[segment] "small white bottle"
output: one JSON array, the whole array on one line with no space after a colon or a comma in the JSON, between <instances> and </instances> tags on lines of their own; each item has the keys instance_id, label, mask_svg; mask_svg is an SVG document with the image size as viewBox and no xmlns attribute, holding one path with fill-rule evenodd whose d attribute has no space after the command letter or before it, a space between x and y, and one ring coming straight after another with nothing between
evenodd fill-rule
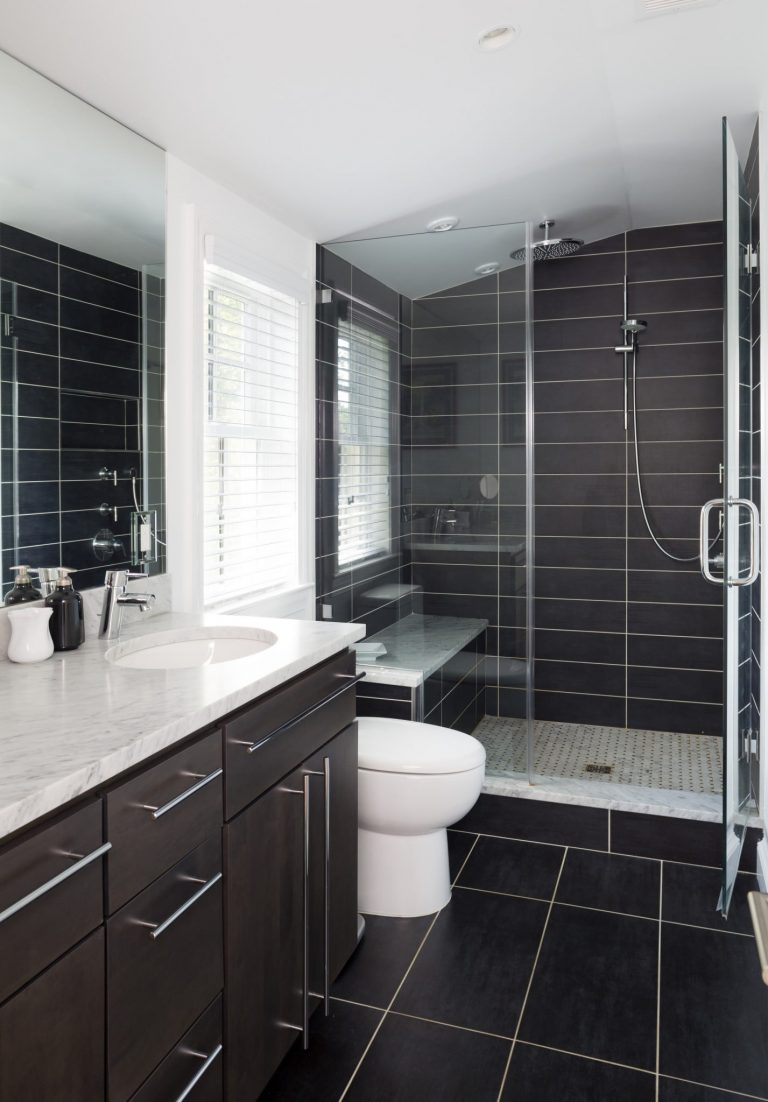
<instances>
[{"instance_id":1,"label":"small white bottle","mask_svg":"<svg viewBox=\"0 0 768 1102\"><path fill-rule=\"evenodd\" d=\"M10 661L21 663L34 663L43 661L53 654L54 646L49 627L49 622L53 610L49 608L17 608L7 613L11 627L11 636L8 648L8 657Z\"/></svg>"}]
</instances>

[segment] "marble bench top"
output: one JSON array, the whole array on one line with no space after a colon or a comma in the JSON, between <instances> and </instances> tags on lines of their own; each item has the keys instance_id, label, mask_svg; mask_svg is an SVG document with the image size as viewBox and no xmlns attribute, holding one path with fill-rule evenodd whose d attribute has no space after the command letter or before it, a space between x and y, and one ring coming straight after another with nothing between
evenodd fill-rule
<instances>
[{"instance_id":1,"label":"marble bench top","mask_svg":"<svg viewBox=\"0 0 768 1102\"><path fill-rule=\"evenodd\" d=\"M197 669L145 670L118 667L105 661L104 652L111 645L91 635L79 650L57 654L40 664L22 665L0 660L0 839L100 785L353 644L364 635L364 625L233 616L168 613L123 629L120 641L171 629L224 625L264 628L278 635L278 643L260 653L232 662Z\"/></svg>"},{"instance_id":2,"label":"marble bench top","mask_svg":"<svg viewBox=\"0 0 768 1102\"><path fill-rule=\"evenodd\" d=\"M368 680L374 683L417 687L464 647L486 629L488 620L412 613L394 624L367 638L366 642L384 644L388 653L374 660L358 654L357 665L358 672L365 672Z\"/></svg>"}]
</instances>

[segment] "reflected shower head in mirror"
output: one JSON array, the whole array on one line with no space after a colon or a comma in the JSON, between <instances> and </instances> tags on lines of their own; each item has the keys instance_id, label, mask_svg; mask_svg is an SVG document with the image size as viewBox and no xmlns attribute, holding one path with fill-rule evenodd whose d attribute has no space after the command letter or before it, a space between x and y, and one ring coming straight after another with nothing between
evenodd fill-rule
<instances>
[{"instance_id":1,"label":"reflected shower head in mirror","mask_svg":"<svg viewBox=\"0 0 768 1102\"><path fill-rule=\"evenodd\" d=\"M583 240L568 238L551 238L549 231L556 224L554 220L546 220L539 224L539 228L544 230L544 236L541 240L532 242L532 255L534 261L558 258L571 255L581 249L584 244ZM526 255L526 246L511 252L510 257L514 260L524 260Z\"/></svg>"}]
</instances>

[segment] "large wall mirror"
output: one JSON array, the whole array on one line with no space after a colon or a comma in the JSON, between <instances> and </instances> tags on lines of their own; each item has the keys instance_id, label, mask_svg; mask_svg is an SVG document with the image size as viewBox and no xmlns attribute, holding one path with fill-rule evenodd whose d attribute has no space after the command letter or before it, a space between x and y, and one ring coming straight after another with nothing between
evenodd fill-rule
<instances>
[{"instance_id":1,"label":"large wall mirror","mask_svg":"<svg viewBox=\"0 0 768 1102\"><path fill-rule=\"evenodd\" d=\"M63 565L78 571L74 580L79 589L102 584L105 570L128 566L144 559L150 572L161 572L165 566L164 409L165 152L17 61L0 52L0 140L3 152L0 168L0 446L3 476L0 482L2 593L12 584L11 566L22 562L37 568ZM139 540L132 538L132 513L155 511L159 543L142 553Z\"/></svg>"}]
</instances>

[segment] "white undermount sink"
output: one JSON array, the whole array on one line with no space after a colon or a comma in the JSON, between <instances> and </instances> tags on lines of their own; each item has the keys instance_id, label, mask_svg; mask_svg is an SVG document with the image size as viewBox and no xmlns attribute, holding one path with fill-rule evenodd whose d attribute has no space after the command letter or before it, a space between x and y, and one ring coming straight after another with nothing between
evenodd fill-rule
<instances>
[{"instance_id":1,"label":"white undermount sink","mask_svg":"<svg viewBox=\"0 0 768 1102\"><path fill-rule=\"evenodd\" d=\"M118 667L140 669L176 669L199 668L223 664L254 656L268 649L277 642L277 635L262 629L229 626L212 628L194 628L154 633L115 645L106 651L106 660Z\"/></svg>"}]
</instances>

